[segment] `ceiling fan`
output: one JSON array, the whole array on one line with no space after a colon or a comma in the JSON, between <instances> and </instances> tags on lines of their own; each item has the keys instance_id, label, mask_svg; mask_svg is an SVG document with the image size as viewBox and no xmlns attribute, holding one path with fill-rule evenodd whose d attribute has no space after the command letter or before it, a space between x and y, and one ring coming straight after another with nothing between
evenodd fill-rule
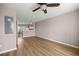
<instances>
[{"instance_id":1,"label":"ceiling fan","mask_svg":"<svg viewBox=\"0 0 79 59\"><path fill-rule=\"evenodd\" d=\"M40 9L46 14L47 12L47 7L57 7L61 4L59 3L49 3L51 4L45 3L38 3L36 4L41 5L32 11L34 12Z\"/></svg>"}]
</instances>

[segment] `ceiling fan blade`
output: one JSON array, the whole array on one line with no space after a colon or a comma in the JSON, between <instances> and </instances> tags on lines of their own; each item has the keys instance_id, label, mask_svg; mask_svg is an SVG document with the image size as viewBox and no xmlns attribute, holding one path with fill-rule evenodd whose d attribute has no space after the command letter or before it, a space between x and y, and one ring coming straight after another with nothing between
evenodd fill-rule
<instances>
[{"instance_id":1,"label":"ceiling fan blade","mask_svg":"<svg viewBox=\"0 0 79 59\"><path fill-rule=\"evenodd\" d=\"M57 7L61 4L59 3L54 3L50 4L47 4L48 7Z\"/></svg>"},{"instance_id":2,"label":"ceiling fan blade","mask_svg":"<svg viewBox=\"0 0 79 59\"><path fill-rule=\"evenodd\" d=\"M34 12L36 11L41 8L39 7L35 9L32 11Z\"/></svg>"},{"instance_id":3,"label":"ceiling fan blade","mask_svg":"<svg viewBox=\"0 0 79 59\"><path fill-rule=\"evenodd\" d=\"M38 3L36 4L43 5L47 5L47 3Z\"/></svg>"},{"instance_id":4,"label":"ceiling fan blade","mask_svg":"<svg viewBox=\"0 0 79 59\"><path fill-rule=\"evenodd\" d=\"M47 12L47 10L44 10L45 15Z\"/></svg>"}]
</instances>

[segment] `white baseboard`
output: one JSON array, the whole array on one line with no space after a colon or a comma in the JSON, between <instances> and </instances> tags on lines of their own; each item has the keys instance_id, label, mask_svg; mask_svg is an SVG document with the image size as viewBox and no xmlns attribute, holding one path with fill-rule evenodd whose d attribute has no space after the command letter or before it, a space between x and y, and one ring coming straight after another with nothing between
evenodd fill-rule
<instances>
[{"instance_id":1,"label":"white baseboard","mask_svg":"<svg viewBox=\"0 0 79 59\"><path fill-rule=\"evenodd\" d=\"M62 42L54 40L50 40L54 42L55 42L68 46L79 49L79 47L77 46L76 46L69 44Z\"/></svg>"},{"instance_id":2,"label":"white baseboard","mask_svg":"<svg viewBox=\"0 0 79 59\"><path fill-rule=\"evenodd\" d=\"M36 37L34 36L22 36L25 37Z\"/></svg>"},{"instance_id":3,"label":"white baseboard","mask_svg":"<svg viewBox=\"0 0 79 59\"><path fill-rule=\"evenodd\" d=\"M32 37L36 35L31 35L33 36L22 36L25 37Z\"/></svg>"},{"instance_id":4,"label":"white baseboard","mask_svg":"<svg viewBox=\"0 0 79 59\"><path fill-rule=\"evenodd\" d=\"M5 51L1 51L0 54L6 53L12 51L16 50L18 48L12 48L14 49L10 49Z\"/></svg>"},{"instance_id":5,"label":"white baseboard","mask_svg":"<svg viewBox=\"0 0 79 59\"><path fill-rule=\"evenodd\" d=\"M79 49L79 47L77 46L76 46L69 44L62 42L55 40L52 39L52 40L49 38L40 37L41 38L49 40L55 42L68 46L78 49ZM36 36L38 37L40 36Z\"/></svg>"}]
</instances>

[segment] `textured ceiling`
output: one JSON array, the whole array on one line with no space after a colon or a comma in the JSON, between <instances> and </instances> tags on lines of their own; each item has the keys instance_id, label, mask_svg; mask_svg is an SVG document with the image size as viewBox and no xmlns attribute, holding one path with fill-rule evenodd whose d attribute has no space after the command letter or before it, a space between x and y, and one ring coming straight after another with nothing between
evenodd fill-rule
<instances>
[{"instance_id":1,"label":"textured ceiling","mask_svg":"<svg viewBox=\"0 0 79 59\"><path fill-rule=\"evenodd\" d=\"M63 14L68 12L73 11L77 9L79 9L79 4L77 3L60 3L62 4L58 7L48 7L47 9L48 13L47 14L43 14L45 13L43 12L39 9L38 11L34 12L32 12L33 9L39 6L40 5L38 5L35 3L18 3L14 4L0 4L1 5L12 7L16 9L17 19L19 23L26 23L30 21L31 20L34 22L36 22L47 19L53 17Z\"/></svg>"}]
</instances>

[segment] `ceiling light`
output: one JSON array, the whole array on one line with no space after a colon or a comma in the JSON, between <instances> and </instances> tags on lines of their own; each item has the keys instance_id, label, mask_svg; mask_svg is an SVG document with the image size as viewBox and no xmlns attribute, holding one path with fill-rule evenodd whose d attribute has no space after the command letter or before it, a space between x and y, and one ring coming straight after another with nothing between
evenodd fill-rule
<instances>
[{"instance_id":1,"label":"ceiling light","mask_svg":"<svg viewBox=\"0 0 79 59\"><path fill-rule=\"evenodd\" d=\"M47 8L47 6L45 5L41 5L40 7L42 11L46 10Z\"/></svg>"}]
</instances>

